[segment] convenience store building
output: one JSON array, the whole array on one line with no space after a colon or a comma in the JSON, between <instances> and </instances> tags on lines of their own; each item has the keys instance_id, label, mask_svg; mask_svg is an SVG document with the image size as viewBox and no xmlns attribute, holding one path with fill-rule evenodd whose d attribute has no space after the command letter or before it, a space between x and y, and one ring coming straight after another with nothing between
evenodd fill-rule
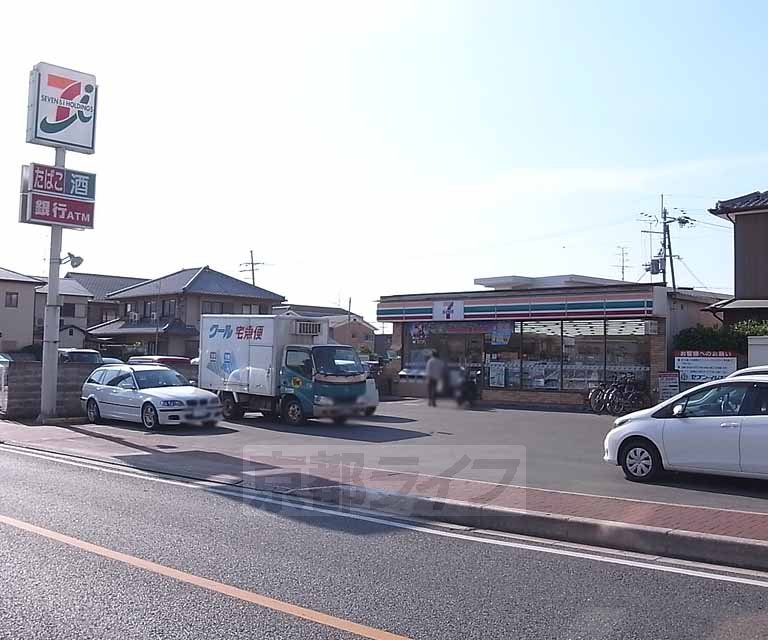
<instances>
[{"instance_id":1,"label":"convenience store building","mask_svg":"<svg viewBox=\"0 0 768 640\"><path fill-rule=\"evenodd\" d=\"M697 324L715 325L720 323L706 308L725 297L718 294L690 289L673 290L661 284L642 284L576 275L563 275L544 277L511 276L475 279L486 290L381 296L378 306L377 321L393 324L392 349L400 353L402 369L397 391L403 396L418 393L417 375L433 349L447 362L482 369L483 398L491 401L573 405L582 406L589 388L622 373L632 373L640 384L656 398L659 374L672 369L672 340L680 330Z\"/></svg>"}]
</instances>

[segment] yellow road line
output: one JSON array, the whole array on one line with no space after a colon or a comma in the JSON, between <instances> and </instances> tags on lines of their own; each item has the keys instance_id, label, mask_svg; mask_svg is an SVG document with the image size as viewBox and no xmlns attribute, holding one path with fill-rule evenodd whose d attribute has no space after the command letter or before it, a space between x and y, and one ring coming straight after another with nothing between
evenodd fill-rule
<instances>
[{"instance_id":1,"label":"yellow road line","mask_svg":"<svg viewBox=\"0 0 768 640\"><path fill-rule=\"evenodd\" d=\"M202 588L292 616L375 640L410 640L406 637L402 636L272 598L146 560L93 544L67 535L6 516L0 514L0 523L62 543L105 558L116 561Z\"/></svg>"}]
</instances>

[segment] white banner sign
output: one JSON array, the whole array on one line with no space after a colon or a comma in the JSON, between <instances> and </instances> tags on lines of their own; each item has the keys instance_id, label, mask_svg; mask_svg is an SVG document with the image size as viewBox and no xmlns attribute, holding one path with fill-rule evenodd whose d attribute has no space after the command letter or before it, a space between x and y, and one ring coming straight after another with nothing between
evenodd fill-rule
<instances>
[{"instance_id":1,"label":"white banner sign","mask_svg":"<svg viewBox=\"0 0 768 640\"><path fill-rule=\"evenodd\" d=\"M95 76L40 62L33 68L30 77L27 130L27 142L37 144L62 148L82 153L93 154L95 145L95 129L97 102L97 88Z\"/></svg>"},{"instance_id":2,"label":"white banner sign","mask_svg":"<svg viewBox=\"0 0 768 640\"><path fill-rule=\"evenodd\" d=\"M737 367L737 357L727 357L675 356L675 369L680 372L680 381L685 382L698 383L721 379L727 376L735 371Z\"/></svg>"},{"instance_id":3,"label":"white banner sign","mask_svg":"<svg viewBox=\"0 0 768 640\"><path fill-rule=\"evenodd\" d=\"M437 301L433 303L433 320L439 321L462 320L464 319L464 305L463 301Z\"/></svg>"},{"instance_id":4,"label":"white banner sign","mask_svg":"<svg viewBox=\"0 0 768 640\"><path fill-rule=\"evenodd\" d=\"M658 374L658 399L660 403L671 398L680 393L680 373L676 371L674 372L663 372Z\"/></svg>"}]
</instances>

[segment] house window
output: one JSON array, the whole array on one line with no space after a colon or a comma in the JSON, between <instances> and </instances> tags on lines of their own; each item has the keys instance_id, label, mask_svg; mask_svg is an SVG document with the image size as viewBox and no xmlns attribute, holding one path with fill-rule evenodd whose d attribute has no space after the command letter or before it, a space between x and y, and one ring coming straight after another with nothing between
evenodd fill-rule
<instances>
[{"instance_id":1,"label":"house window","mask_svg":"<svg viewBox=\"0 0 768 640\"><path fill-rule=\"evenodd\" d=\"M129 302L125 304L125 314L128 315L136 311L136 304L132 302Z\"/></svg>"},{"instance_id":2,"label":"house window","mask_svg":"<svg viewBox=\"0 0 768 640\"><path fill-rule=\"evenodd\" d=\"M18 308L19 298L19 292L6 292L5 297L5 308Z\"/></svg>"},{"instance_id":3,"label":"house window","mask_svg":"<svg viewBox=\"0 0 768 640\"><path fill-rule=\"evenodd\" d=\"M170 300L162 300L162 317L171 318L176 317L176 302L175 298Z\"/></svg>"},{"instance_id":4,"label":"house window","mask_svg":"<svg viewBox=\"0 0 768 640\"><path fill-rule=\"evenodd\" d=\"M117 318L117 313L115 309L106 309L102 311L101 318L101 322L103 323L111 321ZM130 305L126 305L126 312L129 313L128 306Z\"/></svg>"},{"instance_id":5,"label":"house window","mask_svg":"<svg viewBox=\"0 0 768 640\"><path fill-rule=\"evenodd\" d=\"M152 313L154 313L155 309L155 305L154 301L144 301L143 314L143 318L151 318Z\"/></svg>"},{"instance_id":6,"label":"house window","mask_svg":"<svg viewBox=\"0 0 768 640\"><path fill-rule=\"evenodd\" d=\"M65 318L75 318L75 311L76 305L73 303L64 303L62 306L61 315Z\"/></svg>"},{"instance_id":7,"label":"house window","mask_svg":"<svg viewBox=\"0 0 768 640\"><path fill-rule=\"evenodd\" d=\"M221 302L207 301L202 301L202 314L219 314L223 313L223 306Z\"/></svg>"}]
</instances>

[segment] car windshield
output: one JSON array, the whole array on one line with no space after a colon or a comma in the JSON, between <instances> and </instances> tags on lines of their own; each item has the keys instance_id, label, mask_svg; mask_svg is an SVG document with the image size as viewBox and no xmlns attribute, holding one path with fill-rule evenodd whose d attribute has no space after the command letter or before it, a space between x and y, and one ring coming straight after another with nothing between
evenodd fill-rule
<instances>
[{"instance_id":1,"label":"car windshield","mask_svg":"<svg viewBox=\"0 0 768 640\"><path fill-rule=\"evenodd\" d=\"M138 386L142 389L151 388L188 386L189 382L184 376L174 370L166 369L160 369L156 370L141 370L135 372L135 376Z\"/></svg>"},{"instance_id":2,"label":"car windshield","mask_svg":"<svg viewBox=\"0 0 768 640\"><path fill-rule=\"evenodd\" d=\"M356 351L350 347L324 346L322 347L316 347L312 349L315 367L318 373L328 375L357 375L366 373Z\"/></svg>"}]
</instances>

